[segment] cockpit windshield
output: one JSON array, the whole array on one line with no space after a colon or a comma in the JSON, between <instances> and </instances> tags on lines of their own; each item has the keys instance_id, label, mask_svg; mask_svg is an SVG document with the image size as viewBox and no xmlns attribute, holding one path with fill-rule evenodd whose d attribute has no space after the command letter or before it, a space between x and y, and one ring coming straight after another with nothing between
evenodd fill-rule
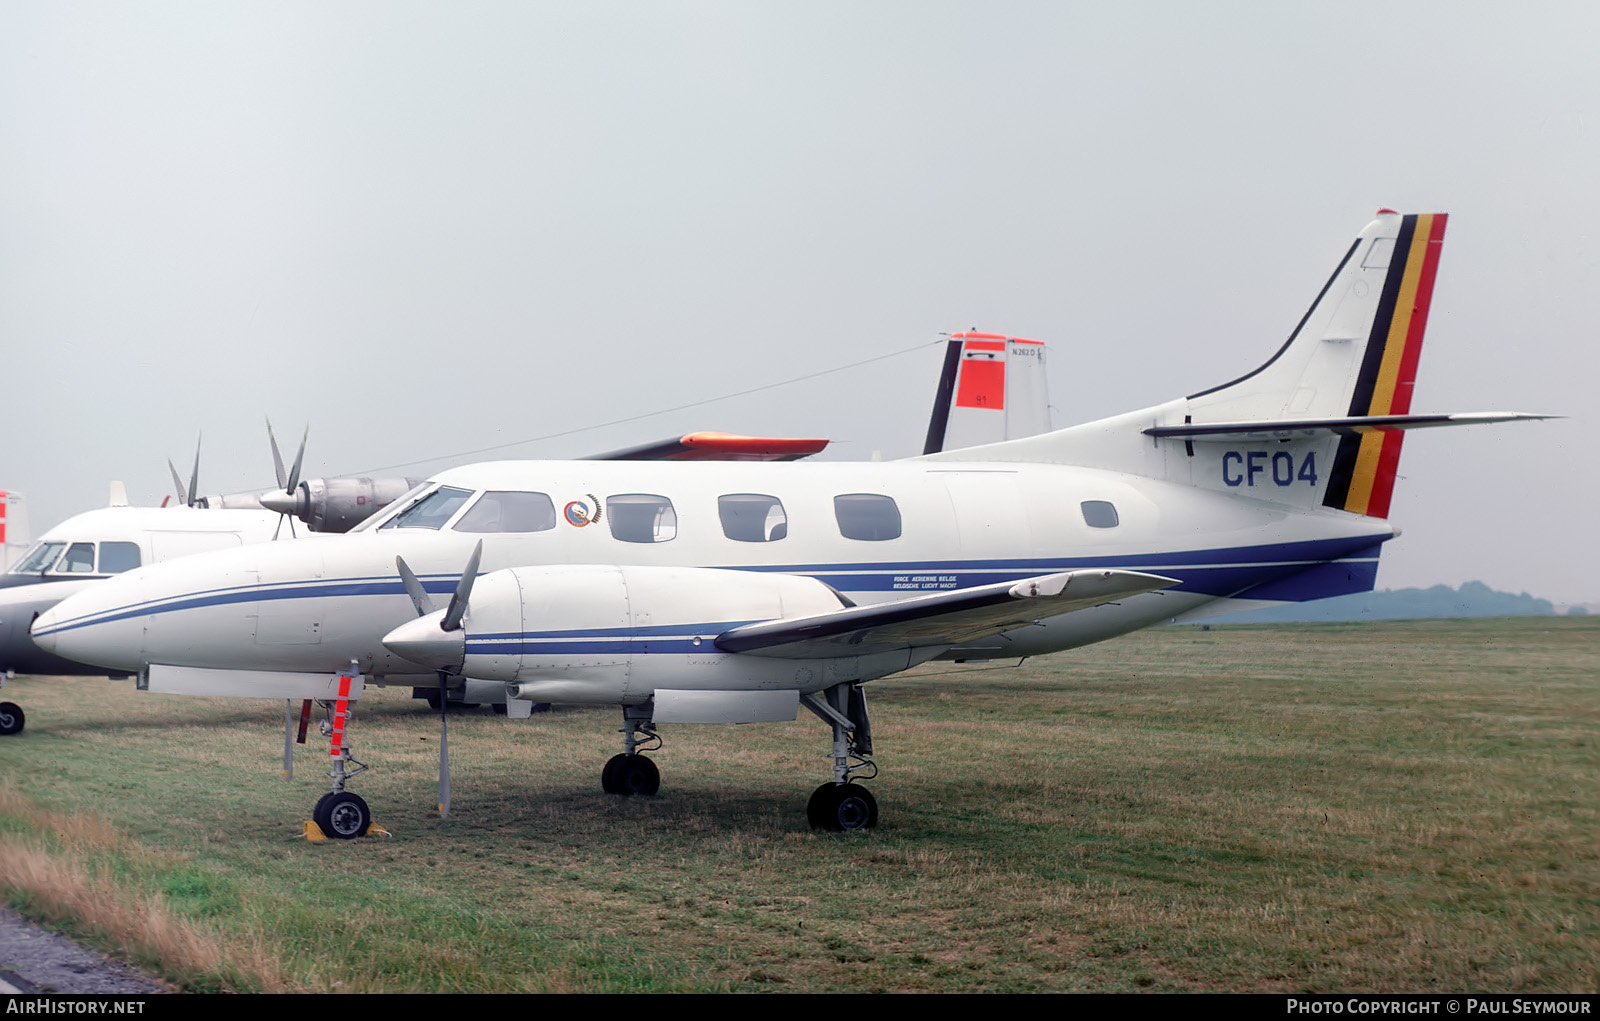
<instances>
[{"instance_id":1,"label":"cockpit windshield","mask_svg":"<svg viewBox=\"0 0 1600 1021\"><path fill-rule=\"evenodd\" d=\"M441 487L379 526L380 529L397 528L424 528L438 531L472 495L472 491L449 487Z\"/></svg>"},{"instance_id":2,"label":"cockpit windshield","mask_svg":"<svg viewBox=\"0 0 1600 1021\"><path fill-rule=\"evenodd\" d=\"M39 542L11 569L11 573L43 573L53 566L66 546L66 542Z\"/></svg>"}]
</instances>

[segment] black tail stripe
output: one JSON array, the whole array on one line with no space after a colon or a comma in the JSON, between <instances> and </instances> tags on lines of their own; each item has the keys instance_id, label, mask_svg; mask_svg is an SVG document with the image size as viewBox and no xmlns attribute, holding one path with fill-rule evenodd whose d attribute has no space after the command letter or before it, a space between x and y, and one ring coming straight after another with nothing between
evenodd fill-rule
<instances>
[{"instance_id":1,"label":"black tail stripe","mask_svg":"<svg viewBox=\"0 0 1600 1021\"><path fill-rule=\"evenodd\" d=\"M1353 391L1349 414L1354 416L1371 414L1371 402L1382 363L1399 294L1405 274L1417 221L1417 215L1406 215L1403 220L1395 245L1380 301L1366 346L1360 371Z\"/></svg>"},{"instance_id":2,"label":"black tail stripe","mask_svg":"<svg viewBox=\"0 0 1600 1021\"><path fill-rule=\"evenodd\" d=\"M923 451L925 455L943 450L946 432L963 345L963 340L953 338L948 344L942 373L936 392L936 396Z\"/></svg>"}]
</instances>

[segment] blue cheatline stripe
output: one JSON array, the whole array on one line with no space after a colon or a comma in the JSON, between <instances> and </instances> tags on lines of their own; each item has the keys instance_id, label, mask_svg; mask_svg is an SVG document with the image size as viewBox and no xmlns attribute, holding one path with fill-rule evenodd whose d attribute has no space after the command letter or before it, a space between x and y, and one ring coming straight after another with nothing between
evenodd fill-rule
<instances>
[{"instance_id":1,"label":"blue cheatline stripe","mask_svg":"<svg viewBox=\"0 0 1600 1021\"><path fill-rule=\"evenodd\" d=\"M1383 535L1164 553L1021 559L922 561L796 565L742 565L716 569L808 575L846 592L885 591L922 592L962 588L1072 570L1095 568L1135 570L1177 578L1181 584L1170 591L1228 597L1246 588L1265 584L1323 563L1362 554L1376 559L1378 545L1391 536ZM405 587L396 577L360 577L237 586L141 602L68 620L36 634L45 636L91 625L215 605L307 598L402 595ZM432 574L423 581L424 588L433 593L454 592L458 577ZM942 575L947 577L929 582L894 582L897 575Z\"/></svg>"}]
</instances>

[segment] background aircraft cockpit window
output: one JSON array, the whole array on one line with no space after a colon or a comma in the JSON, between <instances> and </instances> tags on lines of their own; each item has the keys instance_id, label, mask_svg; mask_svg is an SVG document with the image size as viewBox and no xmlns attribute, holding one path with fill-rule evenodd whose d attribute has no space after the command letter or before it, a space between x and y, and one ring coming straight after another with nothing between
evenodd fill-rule
<instances>
[{"instance_id":1,"label":"background aircraft cockpit window","mask_svg":"<svg viewBox=\"0 0 1600 1021\"><path fill-rule=\"evenodd\" d=\"M606 515L613 537L622 541L641 543L665 542L676 536L676 519L674 507L667 497L647 494L624 494L607 497L606 502Z\"/></svg>"},{"instance_id":2,"label":"background aircraft cockpit window","mask_svg":"<svg viewBox=\"0 0 1600 1021\"><path fill-rule=\"evenodd\" d=\"M834 497L836 519L842 536L850 539L870 541L879 541L899 538L902 530L901 515L895 502L891 497L875 494L847 494Z\"/></svg>"},{"instance_id":3,"label":"background aircraft cockpit window","mask_svg":"<svg viewBox=\"0 0 1600 1021\"><path fill-rule=\"evenodd\" d=\"M1080 506L1086 523L1091 527L1098 528L1111 528L1119 525L1119 516L1113 504L1107 501L1091 500L1082 502Z\"/></svg>"},{"instance_id":4,"label":"background aircraft cockpit window","mask_svg":"<svg viewBox=\"0 0 1600 1021\"><path fill-rule=\"evenodd\" d=\"M472 495L472 491L448 487L442 487L383 524L381 528L423 528L439 530Z\"/></svg>"},{"instance_id":5,"label":"background aircraft cockpit window","mask_svg":"<svg viewBox=\"0 0 1600 1021\"><path fill-rule=\"evenodd\" d=\"M141 552L138 544L124 541L106 541L100 545L100 572L106 574L117 574L139 567L141 562Z\"/></svg>"},{"instance_id":6,"label":"background aircraft cockpit window","mask_svg":"<svg viewBox=\"0 0 1600 1021\"><path fill-rule=\"evenodd\" d=\"M368 531L387 526L388 519L401 513L420 493L427 491L435 484L430 481L424 480L396 498L389 504L357 524L350 531Z\"/></svg>"},{"instance_id":7,"label":"background aircraft cockpit window","mask_svg":"<svg viewBox=\"0 0 1600 1021\"><path fill-rule=\"evenodd\" d=\"M56 568L56 573L93 573L95 552L94 543L72 543Z\"/></svg>"},{"instance_id":8,"label":"background aircraft cockpit window","mask_svg":"<svg viewBox=\"0 0 1600 1021\"><path fill-rule=\"evenodd\" d=\"M41 542L25 555L16 566L12 567L12 573L41 573L49 570L66 546L65 542Z\"/></svg>"},{"instance_id":9,"label":"background aircraft cockpit window","mask_svg":"<svg viewBox=\"0 0 1600 1021\"><path fill-rule=\"evenodd\" d=\"M730 539L745 542L769 542L785 538L787 533L786 513L780 500L775 497L757 494L733 494L718 497L719 516L725 536Z\"/></svg>"},{"instance_id":10,"label":"background aircraft cockpit window","mask_svg":"<svg viewBox=\"0 0 1600 1021\"><path fill-rule=\"evenodd\" d=\"M532 532L554 529L556 522L555 511L550 496L541 492L501 491L488 491L453 526L454 531L483 533L506 532Z\"/></svg>"}]
</instances>

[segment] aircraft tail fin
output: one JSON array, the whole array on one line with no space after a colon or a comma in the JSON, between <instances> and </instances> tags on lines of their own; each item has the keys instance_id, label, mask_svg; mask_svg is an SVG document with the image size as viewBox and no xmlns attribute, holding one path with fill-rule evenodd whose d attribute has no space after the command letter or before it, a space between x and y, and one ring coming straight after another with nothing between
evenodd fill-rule
<instances>
[{"instance_id":1,"label":"aircraft tail fin","mask_svg":"<svg viewBox=\"0 0 1600 1021\"><path fill-rule=\"evenodd\" d=\"M1404 433L1413 428L1547 417L1534 415L1489 413L1412 415L1412 396L1447 220L1446 213L1404 215L1382 209L1349 247L1286 341L1264 364L1236 379L1157 406L1029 438L928 455L935 460L989 460L1067 463L1139 474L1308 509L1320 505L1374 517L1388 517Z\"/></svg>"},{"instance_id":2,"label":"aircraft tail fin","mask_svg":"<svg viewBox=\"0 0 1600 1021\"><path fill-rule=\"evenodd\" d=\"M1045 370L1045 347L1041 342L997 334L968 332L951 334L924 447L924 454L959 449L1044 433L1051 429Z\"/></svg>"},{"instance_id":3,"label":"aircraft tail fin","mask_svg":"<svg viewBox=\"0 0 1600 1021\"><path fill-rule=\"evenodd\" d=\"M1383 209L1350 248L1321 293L1281 349L1264 365L1240 379L1188 396L1189 418L1196 423L1226 419L1277 419L1303 417L1379 418L1409 414L1447 219L1444 213L1402 215ZM1322 504L1378 518L1388 515L1405 429L1352 430L1340 436L1329 463Z\"/></svg>"}]
</instances>

